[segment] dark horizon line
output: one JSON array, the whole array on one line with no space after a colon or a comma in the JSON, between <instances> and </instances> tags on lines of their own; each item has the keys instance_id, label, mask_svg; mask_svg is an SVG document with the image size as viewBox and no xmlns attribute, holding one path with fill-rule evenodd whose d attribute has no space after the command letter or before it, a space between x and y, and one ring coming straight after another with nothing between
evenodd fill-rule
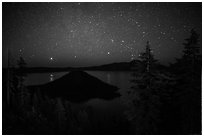
<instances>
[{"instance_id":1,"label":"dark horizon line","mask_svg":"<svg viewBox=\"0 0 204 137\"><path fill-rule=\"evenodd\" d=\"M141 62L139 59L136 59L129 61L115 62L107 63L99 65L95 65L83 66L76 66L78 67L74 66L48 66L50 67L46 66L26 66L27 69L38 68L49 68L53 69L55 68L59 68L66 69L64 68L73 69L90 68L97 67L102 67L110 65L125 63L130 63L134 61ZM158 61L156 64L164 66L169 66L172 62L173 61L166 63L162 63ZM13 66L15 67L11 67L5 66L7 67L2 66L2 68L14 68L14 69L18 67Z\"/></svg>"}]
</instances>

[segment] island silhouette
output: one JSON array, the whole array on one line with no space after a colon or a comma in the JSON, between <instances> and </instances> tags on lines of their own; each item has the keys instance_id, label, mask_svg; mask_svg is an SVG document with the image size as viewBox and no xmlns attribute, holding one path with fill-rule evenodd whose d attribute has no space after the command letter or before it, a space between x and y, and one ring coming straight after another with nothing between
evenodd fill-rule
<instances>
[{"instance_id":1,"label":"island silhouette","mask_svg":"<svg viewBox=\"0 0 204 137\"><path fill-rule=\"evenodd\" d=\"M36 85L28 86L28 90L32 92L32 94L33 94L37 93L37 95L41 95L42 97L47 96L52 98L56 98L58 97L66 99L73 102L84 102L92 98L98 98L108 100L110 100L120 96L119 92L115 92L120 88L117 87L104 82L95 77L90 75L87 73L83 71L72 71L67 74L63 76L60 78L48 83L40 85Z\"/></svg>"}]
</instances>

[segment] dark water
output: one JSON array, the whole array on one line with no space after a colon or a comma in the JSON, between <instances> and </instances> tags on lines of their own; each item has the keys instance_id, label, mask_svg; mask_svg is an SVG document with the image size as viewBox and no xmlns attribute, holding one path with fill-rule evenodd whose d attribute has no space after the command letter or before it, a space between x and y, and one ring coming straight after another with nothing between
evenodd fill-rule
<instances>
[{"instance_id":1,"label":"dark water","mask_svg":"<svg viewBox=\"0 0 204 137\"><path fill-rule=\"evenodd\" d=\"M126 97L127 92L130 88L131 84L130 82L131 76L131 72L126 72L120 71L122 72L103 71L88 71L86 72L93 76L94 76L103 81L112 85L119 87L119 89L118 91L122 96L109 101L104 100L95 98L96 99L92 99L84 103L84 105L87 105L92 107L98 113L104 112L103 113L105 116L107 112L108 113L107 115L113 114L116 113L123 113L125 108L126 108L125 95ZM28 74L25 80L25 85L35 85L47 83L59 78L66 74L70 73L68 72L58 72L56 73L38 73Z\"/></svg>"},{"instance_id":2,"label":"dark water","mask_svg":"<svg viewBox=\"0 0 204 137\"><path fill-rule=\"evenodd\" d=\"M122 72L103 71L85 71L91 75L96 77L101 80L105 82L116 86L120 88L121 90L118 92L122 93L125 91L123 90L129 88L130 84L129 80L131 79L131 72L126 72L120 71ZM59 72L55 73L36 73L28 74L25 81L25 85L34 85L43 84L52 81L61 77L64 75L70 73L68 72Z\"/></svg>"}]
</instances>

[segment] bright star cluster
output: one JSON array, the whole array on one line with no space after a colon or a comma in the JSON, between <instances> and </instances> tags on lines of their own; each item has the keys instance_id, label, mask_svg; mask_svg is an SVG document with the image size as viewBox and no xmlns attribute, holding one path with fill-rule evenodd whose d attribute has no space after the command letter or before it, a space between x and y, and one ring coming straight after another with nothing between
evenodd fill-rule
<instances>
[{"instance_id":1,"label":"bright star cluster","mask_svg":"<svg viewBox=\"0 0 204 137\"><path fill-rule=\"evenodd\" d=\"M20 56L24 57L29 66L85 66L105 64L115 62L130 61L138 58L139 53L143 51L145 48L146 41L150 41L150 44L154 52L155 57L162 63L168 63L174 61L175 57L181 57L183 48L182 44L186 38L190 35L189 31L193 28L201 35L202 21L202 3L136 3L138 2L131 3L127 2L119 3L114 2L102 3L92 3L88 2L78 3L68 2L66 3L3 3L3 17L2 21L3 25L2 29L3 33L3 65L6 65L8 53L8 48L11 52L11 56L16 59Z\"/></svg>"}]
</instances>

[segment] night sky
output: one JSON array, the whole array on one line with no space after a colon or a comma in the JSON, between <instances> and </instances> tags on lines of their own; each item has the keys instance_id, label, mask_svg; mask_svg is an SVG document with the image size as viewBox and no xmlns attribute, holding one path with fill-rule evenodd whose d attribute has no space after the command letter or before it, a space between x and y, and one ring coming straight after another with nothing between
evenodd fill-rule
<instances>
[{"instance_id":1,"label":"night sky","mask_svg":"<svg viewBox=\"0 0 204 137\"><path fill-rule=\"evenodd\" d=\"M2 31L3 35L2 42L3 67L6 67L7 63L8 49L10 50L12 64L15 64L16 60L21 56L23 56L29 67L41 66L48 67L89 66L106 64L116 62L127 62L138 58L139 53L143 51L145 48L146 41L149 41L156 59L163 64L167 64L174 61L176 57L181 57L182 53L184 40L190 36L190 31L193 27L201 36L202 28L202 3L116 3L112 3L107 3L3 3L2 23Z\"/></svg>"}]
</instances>

